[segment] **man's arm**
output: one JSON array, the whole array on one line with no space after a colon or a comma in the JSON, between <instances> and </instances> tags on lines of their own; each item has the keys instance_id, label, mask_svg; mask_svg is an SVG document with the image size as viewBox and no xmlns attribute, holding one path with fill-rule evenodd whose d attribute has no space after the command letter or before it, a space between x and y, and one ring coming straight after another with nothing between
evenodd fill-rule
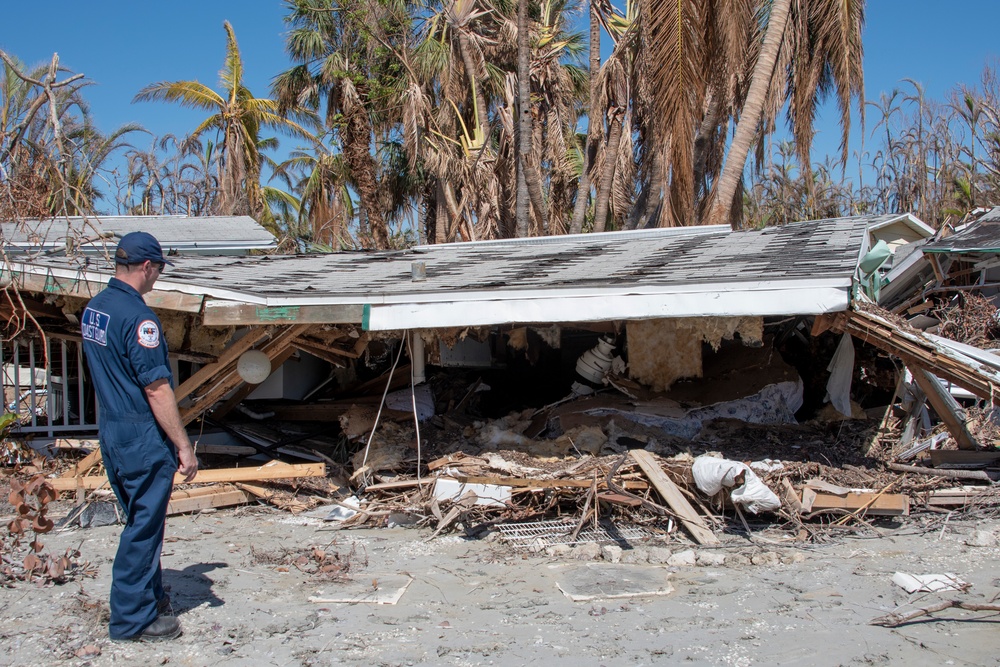
<instances>
[{"instance_id":1,"label":"man's arm","mask_svg":"<svg viewBox=\"0 0 1000 667\"><path fill-rule=\"evenodd\" d=\"M154 416L159 425L163 428L168 438L177 448L179 463L178 472L183 475L186 482L190 482L197 474L198 464L190 440L181 420L177 407L173 390L166 378L155 381L148 385L144 389Z\"/></svg>"}]
</instances>

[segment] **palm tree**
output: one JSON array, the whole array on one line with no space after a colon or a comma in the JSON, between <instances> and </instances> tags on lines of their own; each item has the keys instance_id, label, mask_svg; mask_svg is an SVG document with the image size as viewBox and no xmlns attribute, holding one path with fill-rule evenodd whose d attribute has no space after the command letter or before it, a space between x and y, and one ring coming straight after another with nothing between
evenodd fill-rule
<instances>
[{"instance_id":1,"label":"palm tree","mask_svg":"<svg viewBox=\"0 0 1000 667\"><path fill-rule=\"evenodd\" d=\"M244 84L243 61L232 26L226 21L224 27L227 37L226 58L220 74L221 93L196 81L158 82L143 88L132 101L160 101L177 102L184 106L214 112L192 131L191 136L197 138L212 129L220 135L218 168L220 195L218 205L221 213L250 215L265 221L267 208L260 181L262 164L260 131L266 127L312 141L313 135L299 123L280 114L278 103L268 98L256 98ZM296 104L282 110L309 122L310 116Z\"/></svg>"},{"instance_id":2,"label":"palm tree","mask_svg":"<svg viewBox=\"0 0 1000 667\"><path fill-rule=\"evenodd\" d=\"M351 180L351 186L359 197L359 230L364 237L369 230L376 248L388 248L390 244L386 211L381 209L379 171L373 147L394 129L401 115L402 99L409 83L398 54L408 48L411 18L401 3L385 3L374 0L288 0L289 12L285 20L291 28L287 38L287 50L295 66L275 77L272 89L282 111L301 106L317 111L325 105L325 126L339 143Z\"/></svg>"},{"instance_id":3,"label":"palm tree","mask_svg":"<svg viewBox=\"0 0 1000 667\"><path fill-rule=\"evenodd\" d=\"M735 228L737 221L731 215L735 195L743 176L744 167L751 147L759 137L773 126L774 115L782 105L781 91L787 89L790 100L789 114L800 163L808 168L815 108L822 94L831 89L836 91L842 134L841 147L843 164L847 161L851 101L856 97L863 106L862 37L865 0L805 0L794 4L789 0L772 0L769 4L763 41L753 67L745 102L740 110L736 131L706 219L712 225L731 220ZM770 109L765 109L771 99Z\"/></svg>"}]
</instances>

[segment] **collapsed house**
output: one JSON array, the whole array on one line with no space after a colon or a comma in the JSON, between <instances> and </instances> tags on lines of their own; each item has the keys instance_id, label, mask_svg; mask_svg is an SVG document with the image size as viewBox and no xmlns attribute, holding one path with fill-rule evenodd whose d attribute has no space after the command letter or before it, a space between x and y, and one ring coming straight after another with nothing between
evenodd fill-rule
<instances>
[{"instance_id":1,"label":"collapsed house","mask_svg":"<svg viewBox=\"0 0 1000 667\"><path fill-rule=\"evenodd\" d=\"M599 486L605 501L635 507L635 485L584 459L629 451L655 489L692 532L703 522L669 486L691 472L666 463L659 476L643 451L668 456L718 423L756 424L767 431L827 412L827 419L865 416L855 380L865 380L866 402L888 416L906 403L913 441L927 435L923 396L962 448L979 447L945 382L992 402L1000 367L886 317L879 303L913 310L912 293L949 279L935 253L945 252L931 229L909 214L826 219L742 233L711 226L422 246L400 251L297 255L197 255L161 236L161 244L177 256L146 299L163 322L178 385L175 391L183 420L198 429L200 452L285 455L343 467L339 483L369 492L427 487L423 474L458 470L456 486L432 498L457 501L472 489L478 504L497 492L503 507L512 489L541 488ZM23 431L54 438L94 431L98 411L80 362L77 318L87 300L103 288L114 267L105 256L87 254L71 243L58 252L10 248L1 277L8 293L9 336L4 339L5 402L25 412ZM544 458L577 457L582 460L556 472L509 461L480 476L489 459L466 454L473 447L482 452L513 451ZM719 472L743 482L747 472L738 466ZM877 512L880 502L861 500L855 509ZM716 450L730 456L725 435L715 438ZM857 361L851 335L865 343Z\"/></svg>"}]
</instances>

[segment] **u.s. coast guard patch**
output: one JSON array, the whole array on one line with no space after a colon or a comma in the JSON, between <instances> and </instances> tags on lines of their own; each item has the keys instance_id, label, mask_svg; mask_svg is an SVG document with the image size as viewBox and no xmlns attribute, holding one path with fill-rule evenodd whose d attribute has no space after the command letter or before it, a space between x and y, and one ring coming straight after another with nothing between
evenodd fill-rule
<instances>
[{"instance_id":1,"label":"u.s. coast guard patch","mask_svg":"<svg viewBox=\"0 0 1000 667\"><path fill-rule=\"evenodd\" d=\"M83 339L97 344L103 346L107 346L107 334L110 317L108 314L98 311L88 307L85 310L81 319L81 331Z\"/></svg>"},{"instance_id":2,"label":"u.s. coast guard patch","mask_svg":"<svg viewBox=\"0 0 1000 667\"><path fill-rule=\"evenodd\" d=\"M137 331L138 335L138 343L142 346L148 348L156 348L159 344L160 333L157 324L152 320L145 320L139 324Z\"/></svg>"}]
</instances>

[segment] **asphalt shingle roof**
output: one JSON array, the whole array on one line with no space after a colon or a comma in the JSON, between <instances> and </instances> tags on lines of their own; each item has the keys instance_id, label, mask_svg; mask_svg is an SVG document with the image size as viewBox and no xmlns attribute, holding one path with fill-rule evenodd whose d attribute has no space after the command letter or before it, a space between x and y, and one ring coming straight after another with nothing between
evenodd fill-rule
<instances>
[{"instance_id":1,"label":"asphalt shingle roof","mask_svg":"<svg viewBox=\"0 0 1000 667\"><path fill-rule=\"evenodd\" d=\"M996 207L961 231L945 238L928 243L923 248L924 253L953 253L1000 252L1000 207Z\"/></svg>"},{"instance_id":2,"label":"asphalt shingle roof","mask_svg":"<svg viewBox=\"0 0 1000 667\"><path fill-rule=\"evenodd\" d=\"M270 296L402 294L406 293L508 289L529 289L596 286L672 285L794 278L850 277L854 272L867 225L874 217L838 218L792 224L758 231L731 232L725 229L676 229L550 238L538 243L498 242L435 245L395 252L351 252L320 255L237 257L180 257L162 280ZM413 262L425 262L427 280L416 282L411 280Z\"/></svg>"}]
</instances>

